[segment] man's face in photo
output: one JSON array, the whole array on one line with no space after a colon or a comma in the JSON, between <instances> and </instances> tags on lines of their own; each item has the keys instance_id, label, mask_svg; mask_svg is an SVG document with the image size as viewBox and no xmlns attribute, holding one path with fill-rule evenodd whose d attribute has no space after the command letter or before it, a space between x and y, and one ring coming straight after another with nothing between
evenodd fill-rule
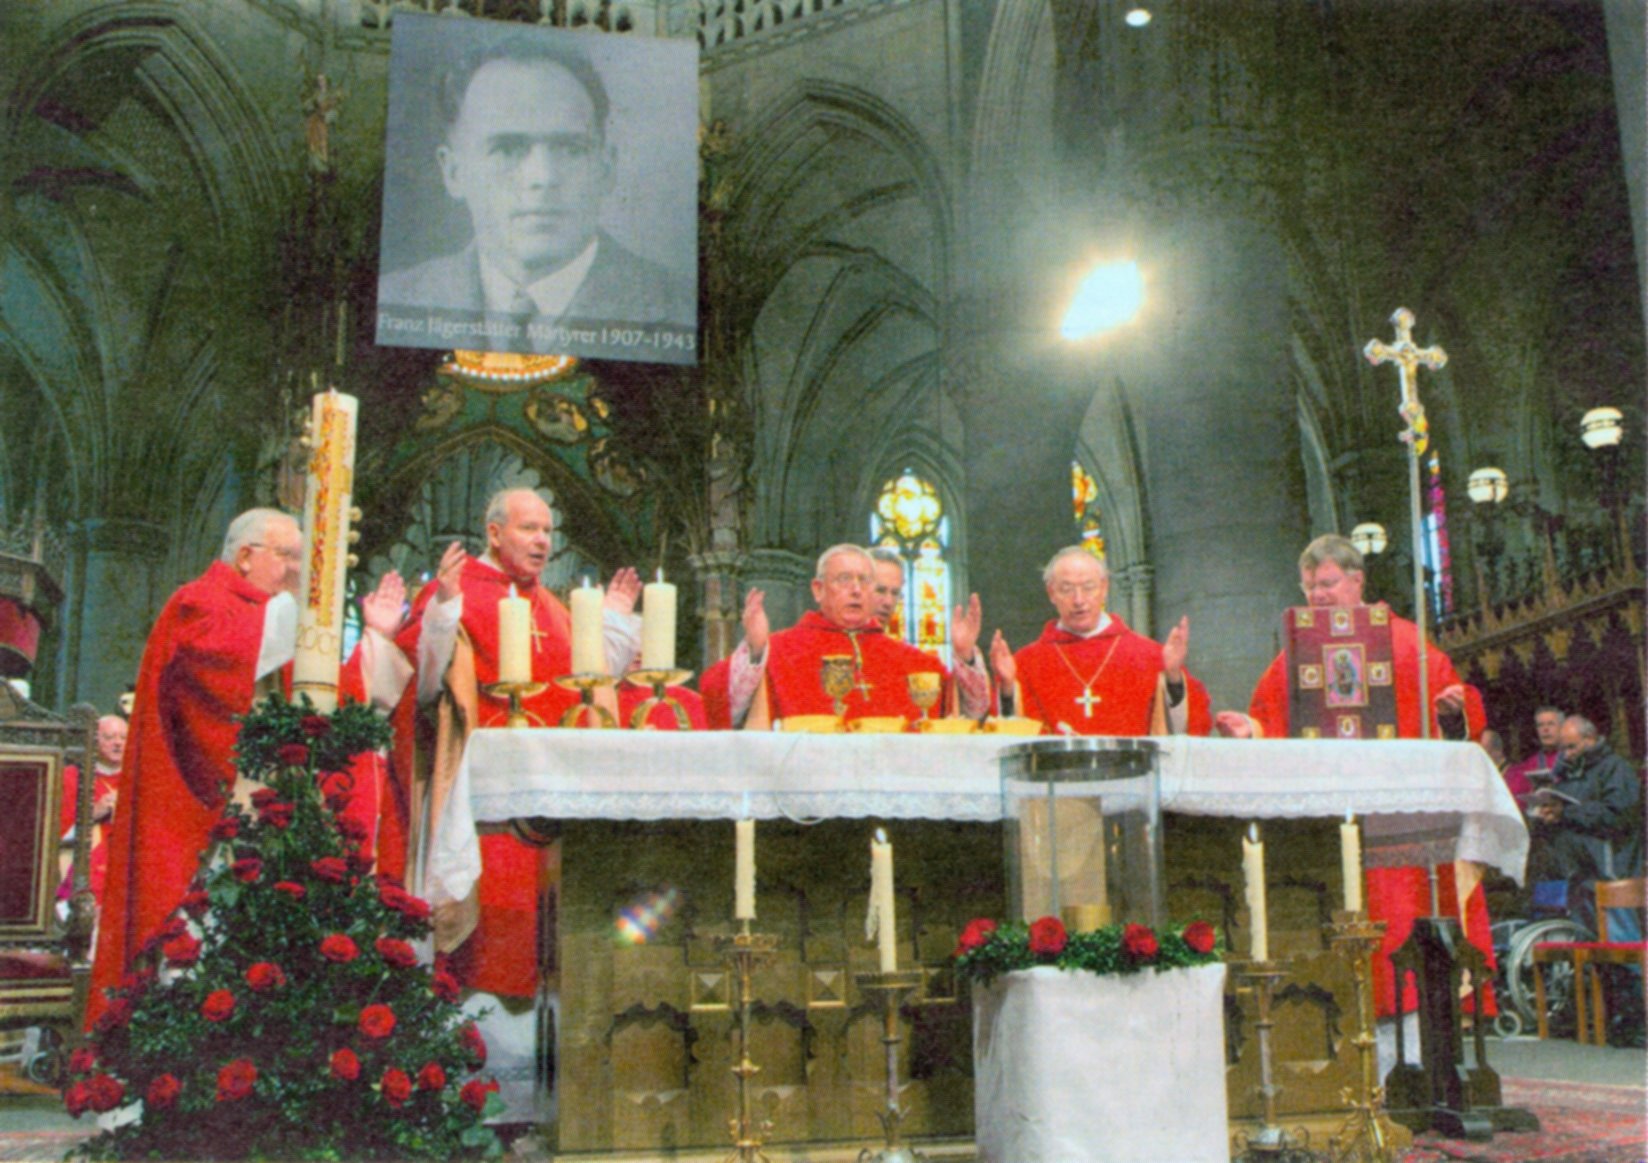
<instances>
[{"instance_id":1,"label":"man's face in photo","mask_svg":"<svg viewBox=\"0 0 1648 1163\"><path fill-rule=\"evenodd\" d=\"M1563 722L1563 716L1559 713L1551 711L1537 713L1534 720L1537 736L1541 749L1548 751L1558 749L1559 735Z\"/></svg>"},{"instance_id":2,"label":"man's face in photo","mask_svg":"<svg viewBox=\"0 0 1648 1163\"><path fill-rule=\"evenodd\" d=\"M457 117L437 155L447 192L468 207L477 245L485 260L522 286L555 271L584 251L597 232L601 201L612 187L613 167L588 93L570 71L550 61L494 60L485 64L471 77Z\"/></svg>"}]
</instances>

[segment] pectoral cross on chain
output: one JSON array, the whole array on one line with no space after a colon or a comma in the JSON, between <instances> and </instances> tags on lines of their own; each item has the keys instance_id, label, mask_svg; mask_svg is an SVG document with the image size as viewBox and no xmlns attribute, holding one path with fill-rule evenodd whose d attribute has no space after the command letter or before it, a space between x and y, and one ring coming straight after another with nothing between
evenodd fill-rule
<instances>
[{"instance_id":1,"label":"pectoral cross on chain","mask_svg":"<svg viewBox=\"0 0 1648 1163\"><path fill-rule=\"evenodd\" d=\"M1389 362L1397 363L1400 377L1401 401L1399 412L1409 426L1401 439L1414 445L1414 456L1423 455L1428 443L1428 423L1418 396L1417 383L1417 368L1422 365L1431 371L1439 370L1447 364L1447 353L1440 347L1418 348L1412 340L1412 328L1416 317L1407 309L1401 306L1389 318L1396 331L1396 343L1388 345L1377 339L1368 341L1363 353L1371 365L1376 366Z\"/></svg>"},{"instance_id":2,"label":"pectoral cross on chain","mask_svg":"<svg viewBox=\"0 0 1648 1163\"><path fill-rule=\"evenodd\" d=\"M1094 706L1102 701L1102 697L1094 693L1090 687L1084 687L1082 695L1076 698L1075 702L1082 706L1084 718L1091 719Z\"/></svg>"}]
</instances>

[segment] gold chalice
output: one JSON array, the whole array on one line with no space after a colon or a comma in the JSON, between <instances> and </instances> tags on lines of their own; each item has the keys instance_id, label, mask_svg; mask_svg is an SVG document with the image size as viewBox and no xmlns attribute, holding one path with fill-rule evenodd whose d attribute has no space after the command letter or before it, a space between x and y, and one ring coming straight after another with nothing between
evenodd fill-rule
<instances>
[{"instance_id":1,"label":"gold chalice","mask_svg":"<svg viewBox=\"0 0 1648 1163\"><path fill-rule=\"evenodd\" d=\"M844 698L853 687L855 660L852 655L824 655L821 660L821 681L824 692L833 700L834 713L839 717L845 714Z\"/></svg>"},{"instance_id":2,"label":"gold chalice","mask_svg":"<svg viewBox=\"0 0 1648 1163\"><path fill-rule=\"evenodd\" d=\"M937 672L913 672L906 677L911 700L921 711L922 721L930 718L929 712L938 703L941 693L941 675Z\"/></svg>"}]
</instances>

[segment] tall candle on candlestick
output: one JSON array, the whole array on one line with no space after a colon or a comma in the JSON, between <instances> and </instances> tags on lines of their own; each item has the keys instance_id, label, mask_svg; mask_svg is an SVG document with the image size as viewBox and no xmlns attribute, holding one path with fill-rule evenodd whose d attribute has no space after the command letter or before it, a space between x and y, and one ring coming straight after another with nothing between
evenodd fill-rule
<instances>
[{"instance_id":1,"label":"tall candle on candlestick","mask_svg":"<svg viewBox=\"0 0 1648 1163\"><path fill-rule=\"evenodd\" d=\"M871 857L870 923L874 928L877 943L880 973L887 974L897 971L896 920L893 869L893 848L884 831L879 828L871 842Z\"/></svg>"},{"instance_id":2,"label":"tall candle on candlestick","mask_svg":"<svg viewBox=\"0 0 1648 1163\"><path fill-rule=\"evenodd\" d=\"M338 675L346 603L347 547L351 539L353 467L358 400L331 389L314 397L309 425L309 453L306 468L304 520L306 539L299 593L299 620L292 683L293 699L306 694L323 714L336 710Z\"/></svg>"},{"instance_id":3,"label":"tall candle on candlestick","mask_svg":"<svg viewBox=\"0 0 1648 1163\"><path fill-rule=\"evenodd\" d=\"M754 855L755 821L751 819L735 820L736 857L735 862L735 898L734 919L741 921L753 921L755 917L755 862Z\"/></svg>"},{"instance_id":4,"label":"tall candle on candlestick","mask_svg":"<svg viewBox=\"0 0 1648 1163\"><path fill-rule=\"evenodd\" d=\"M1251 823L1242 841L1242 851L1246 901L1250 915L1251 937L1251 958L1256 961L1268 961L1268 924L1266 914L1266 893L1264 863L1264 848L1257 823Z\"/></svg>"},{"instance_id":5,"label":"tall candle on candlestick","mask_svg":"<svg viewBox=\"0 0 1648 1163\"><path fill-rule=\"evenodd\" d=\"M581 587L574 589L571 594L572 656L572 669L575 674L606 674L608 670L603 637L603 591L598 587L592 586L586 576Z\"/></svg>"},{"instance_id":6,"label":"tall candle on candlestick","mask_svg":"<svg viewBox=\"0 0 1648 1163\"><path fill-rule=\"evenodd\" d=\"M1344 886L1344 906L1346 911L1359 912L1363 909L1362 858L1360 827L1353 814L1347 813L1345 821L1340 824L1342 871Z\"/></svg>"},{"instance_id":7,"label":"tall candle on candlestick","mask_svg":"<svg viewBox=\"0 0 1648 1163\"><path fill-rule=\"evenodd\" d=\"M643 590L642 669L656 671L673 670L675 665L677 609L677 587L664 581L661 567L657 572L655 582L646 584Z\"/></svg>"},{"instance_id":8,"label":"tall candle on candlestick","mask_svg":"<svg viewBox=\"0 0 1648 1163\"><path fill-rule=\"evenodd\" d=\"M531 617L531 604L528 599L520 597L512 583L508 597L499 600L499 681L503 683L525 684L532 682Z\"/></svg>"}]
</instances>

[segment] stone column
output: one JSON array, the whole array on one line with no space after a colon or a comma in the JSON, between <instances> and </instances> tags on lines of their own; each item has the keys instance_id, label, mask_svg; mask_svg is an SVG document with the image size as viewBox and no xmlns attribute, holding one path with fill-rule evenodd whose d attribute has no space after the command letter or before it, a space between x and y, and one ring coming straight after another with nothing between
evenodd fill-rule
<instances>
[{"instance_id":1,"label":"stone column","mask_svg":"<svg viewBox=\"0 0 1648 1163\"><path fill-rule=\"evenodd\" d=\"M731 654L741 638L742 594L738 580L748 560L738 551L713 551L689 556L688 562L697 577L699 613L703 628L701 671Z\"/></svg>"},{"instance_id":2,"label":"stone column","mask_svg":"<svg viewBox=\"0 0 1648 1163\"><path fill-rule=\"evenodd\" d=\"M139 662L152 625L167 595L160 576L165 560L167 533L149 522L110 518L90 518L70 526L70 571L59 652L57 703L90 702L102 712L115 710L119 695L136 680Z\"/></svg>"},{"instance_id":3,"label":"stone column","mask_svg":"<svg viewBox=\"0 0 1648 1163\"><path fill-rule=\"evenodd\" d=\"M743 589L737 596L738 603L742 602L742 593L751 588L761 588L765 596L765 607L773 630L784 629L794 624L801 614L813 606L810 589L815 563L813 559L784 549L767 548L754 550L748 555L742 577Z\"/></svg>"}]
</instances>

